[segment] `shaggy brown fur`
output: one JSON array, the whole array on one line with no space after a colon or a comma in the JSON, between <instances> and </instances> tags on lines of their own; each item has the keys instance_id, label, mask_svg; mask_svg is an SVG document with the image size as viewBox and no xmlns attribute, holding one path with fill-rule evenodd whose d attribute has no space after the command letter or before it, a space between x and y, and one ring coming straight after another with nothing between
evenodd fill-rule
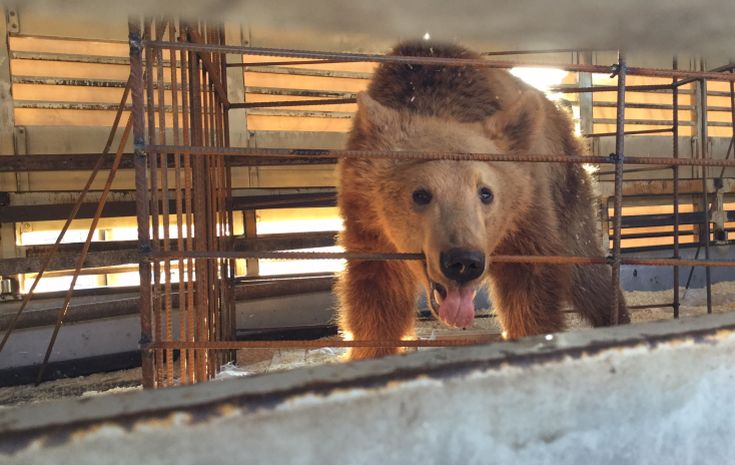
<instances>
[{"instance_id":1,"label":"shaggy brown fur","mask_svg":"<svg viewBox=\"0 0 735 465\"><path fill-rule=\"evenodd\" d=\"M423 252L427 262L373 262L351 261L337 283L341 328L358 340L396 340L414 335L416 293L422 284L429 294L437 283L454 296L488 282L499 320L508 339L562 330L564 326L560 306L566 299L595 326L610 325L611 279L609 267L512 264L488 264L481 276L465 284L448 279L440 263L440 253L453 248L473 249L485 254L564 255L601 256L591 180L580 165L570 164L352 159L339 162L339 206L346 226L339 243L351 252ZM357 113L348 144L348 149L534 153L580 155L582 151L568 116L538 92L505 71L472 67L442 67L383 63L377 70L367 93L359 95ZM457 46L420 42L401 44L392 52L397 55L480 58L475 54ZM359 348L350 353L354 360L392 354L394 349ZM418 190L431 193L430 203L418 205L413 195ZM492 197L490 204L479 201L478 189L491 189ZM620 322L630 321L620 292ZM465 326L466 320L444 316L446 323Z\"/></svg>"}]
</instances>

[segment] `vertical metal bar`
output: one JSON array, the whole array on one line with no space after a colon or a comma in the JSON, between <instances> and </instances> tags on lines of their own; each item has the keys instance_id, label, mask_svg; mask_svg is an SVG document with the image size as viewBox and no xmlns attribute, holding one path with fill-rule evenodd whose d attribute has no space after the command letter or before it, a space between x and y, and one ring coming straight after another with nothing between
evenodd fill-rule
<instances>
[{"instance_id":1,"label":"vertical metal bar","mask_svg":"<svg viewBox=\"0 0 735 465\"><path fill-rule=\"evenodd\" d=\"M707 92L707 83L705 79L699 80L699 88L701 99L701 124L700 133L701 157L704 161L708 156L708 115ZM704 219L703 230L704 228L704 247L706 260L710 260L710 209L707 189L708 167L703 166L701 171L702 175L702 179ZM706 292L707 300L707 314L712 313L711 276L711 268L705 265ZM701 71L705 70L704 62L701 62Z\"/></svg>"},{"instance_id":2,"label":"vertical metal bar","mask_svg":"<svg viewBox=\"0 0 735 465\"><path fill-rule=\"evenodd\" d=\"M142 381L145 388L154 388L154 364L153 355L147 346L152 342L151 285L151 263L144 255L151 252L149 225L150 214L149 210L147 170L147 154L144 150L145 142L145 130L143 90L142 41L140 26L140 19L130 18L129 23L129 38L130 50L132 107L134 147L134 156L136 195L136 204L138 235L138 246L142 256L139 263L140 291L141 336L140 343L142 351Z\"/></svg>"},{"instance_id":3,"label":"vertical metal bar","mask_svg":"<svg viewBox=\"0 0 735 465\"><path fill-rule=\"evenodd\" d=\"M191 53L182 50L180 55L181 59L182 109L182 137L184 145L191 144L190 123L189 118L190 114L189 99L192 90L189 84ZM184 205L186 233L185 248L189 251L194 250L193 237L192 173L191 164L191 155L186 152L183 156L184 170ZM187 307L186 320L187 333L186 340L190 342L196 342L195 321L195 306L194 297L195 291L194 278L194 262L193 258L186 258L186 303ZM193 383L197 381L196 360L196 351L188 350L187 373L188 379ZM180 24L181 31L179 41L186 41L187 34L185 25Z\"/></svg>"},{"instance_id":4,"label":"vertical metal bar","mask_svg":"<svg viewBox=\"0 0 735 465\"><path fill-rule=\"evenodd\" d=\"M673 256L676 260L680 257L679 242L679 220L679 165L673 165L673 211L674 219L673 242ZM672 129L673 135L673 158L679 158L679 120L678 115L679 104L677 78L674 76L672 84L672 103L673 113L672 117L673 125ZM680 266L673 266L673 318L679 318L680 306L679 284L680 276ZM678 59L674 56L673 63L673 69L678 69Z\"/></svg>"},{"instance_id":5,"label":"vertical metal bar","mask_svg":"<svg viewBox=\"0 0 735 465\"><path fill-rule=\"evenodd\" d=\"M236 323L235 315L233 282L235 277L235 272L236 260L230 259L227 262L228 265L226 306L228 315L227 332L227 340L235 340ZM225 176L225 209L227 217L227 237L226 250L232 250L232 242L234 227L234 222L232 204L232 194L231 171L228 159L224 157ZM223 147L230 147L229 107L223 104ZM227 54L222 54L221 69L220 73L222 84L228 96L230 91L229 88L227 64ZM221 30L221 43L226 44L226 37L224 24ZM236 351L232 350L229 355L229 360L236 361Z\"/></svg>"},{"instance_id":6,"label":"vertical metal bar","mask_svg":"<svg viewBox=\"0 0 735 465\"><path fill-rule=\"evenodd\" d=\"M156 76L158 104L157 108L158 116L158 140L160 144L166 145L166 137L165 84L163 62L163 49L159 47L156 51ZM163 251L170 251L169 224L169 200L168 177L168 153L160 152L161 180L161 207L163 230ZM165 322L164 327L165 331L164 340L173 341L172 300L171 271L171 259L167 257L164 261L164 318ZM174 357L173 350L167 349L165 353L165 372L167 385L174 385ZM163 36L168 21L162 21L158 24L161 30L157 31L159 36Z\"/></svg>"},{"instance_id":7,"label":"vertical metal bar","mask_svg":"<svg viewBox=\"0 0 735 465\"><path fill-rule=\"evenodd\" d=\"M149 143L156 144L157 138L155 116L154 88L153 83L153 66L155 59L155 52L153 48L147 46L144 51L146 72L145 73L146 99L148 131ZM158 156L154 152L149 158L150 184L150 195L151 199L150 206L152 228L151 247L154 252L160 251L159 234L159 203L158 174ZM163 325L161 319L161 294L160 279L161 275L160 260L156 259L153 263L153 301L154 341L161 341L163 336ZM154 355L155 359L155 368L156 382L158 386L163 385L163 354L161 350L156 350ZM152 37L155 32L157 37L158 30L154 28L154 22L148 18L143 26L147 36Z\"/></svg>"},{"instance_id":8,"label":"vertical metal bar","mask_svg":"<svg viewBox=\"0 0 735 465\"><path fill-rule=\"evenodd\" d=\"M621 235L623 188L624 150L625 106L626 64L623 52L619 52L616 70L617 74L617 104L616 127L616 145L614 154L615 166L613 236L612 290L613 300L612 298L611 320L614 325L619 324L619 305L621 253Z\"/></svg>"},{"instance_id":9,"label":"vertical metal bar","mask_svg":"<svg viewBox=\"0 0 735 465\"><path fill-rule=\"evenodd\" d=\"M182 194L183 184L182 179L181 154L174 152L174 175L175 203L177 235L177 250L184 251L183 216L183 201ZM169 63L170 69L172 113L173 141L174 145L179 145L180 141L179 130L179 104L177 51L171 49ZM185 269L185 259L178 259L178 306L177 313L179 325L179 341L186 341L186 317L187 307ZM188 384L189 380L187 367L188 363L188 352L185 348L179 351L179 378L181 384ZM169 22L169 41L173 43L176 41L175 21L171 18Z\"/></svg>"},{"instance_id":10,"label":"vertical metal bar","mask_svg":"<svg viewBox=\"0 0 735 465\"><path fill-rule=\"evenodd\" d=\"M206 166L204 157L196 156L193 161L192 174L194 213L194 246L196 251L205 251L209 248L207 242L206 199L207 192L206 185ZM208 342L208 297L209 293L207 259L195 259L196 334L197 340L201 342ZM193 52L190 57L190 64L191 90L190 94L191 106L190 113L192 146L203 146L202 90L199 55ZM208 350L197 350L197 381L203 381L207 379L208 369Z\"/></svg>"}]
</instances>

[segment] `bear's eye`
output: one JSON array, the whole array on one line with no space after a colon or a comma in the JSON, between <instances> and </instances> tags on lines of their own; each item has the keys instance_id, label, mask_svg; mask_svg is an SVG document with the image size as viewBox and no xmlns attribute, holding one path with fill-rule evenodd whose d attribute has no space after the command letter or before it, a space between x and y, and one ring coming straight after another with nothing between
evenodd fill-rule
<instances>
[{"instance_id":1,"label":"bear's eye","mask_svg":"<svg viewBox=\"0 0 735 465\"><path fill-rule=\"evenodd\" d=\"M412 193L412 198L414 203L418 205L426 205L430 203L432 199L432 194L428 190L424 189L418 189Z\"/></svg>"},{"instance_id":2,"label":"bear's eye","mask_svg":"<svg viewBox=\"0 0 735 465\"><path fill-rule=\"evenodd\" d=\"M493 197L494 197L492 192L489 188L485 187L481 187L479 191L479 196L481 200L484 204L489 204L493 201Z\"/></svg>"}]
</instances>

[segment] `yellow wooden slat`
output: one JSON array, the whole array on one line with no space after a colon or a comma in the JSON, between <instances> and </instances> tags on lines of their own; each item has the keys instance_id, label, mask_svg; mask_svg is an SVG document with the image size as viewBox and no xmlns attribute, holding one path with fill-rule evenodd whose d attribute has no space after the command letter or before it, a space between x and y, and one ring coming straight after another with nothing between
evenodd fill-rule
<instances>
[{"instance_id":1,"label":"yellow wooden slat","mask_svg":"<svg viewBox=\"0 0 735 465\"><path fill-rule=\"evenodd\" d=\"M45 61L21 59L11 59L11 69L14 76L33 76L56 77L97 79L127 80L130 69L128 65L99 64L95 63L81 63L65 62Z\"/></svg>"},{"instance_id":2,"label":"yellow wooden slat","mask_svg":"<svg viewBox=\"0 0 735 465\"><path fill-rule=\"evenodd\" d=\"M129 44L122 42L111 42L52 38L20 36L12 36L8 38L11 51L36 52L62 54L106 56L112 56L125 57L129 56Z\"/></svg>"},{"instance_id":3,"label":"yellow wooden slat","mask_svg":"<svg viewBox=\"0 0 735 465\"><path fill-rule=\"evenodd\" d=\"M15 100L59 101L78 102L113 103L119 103L124 89L118 88L92 87L80 86L70 86L31 84L13 84L13 94Z\"/></svg>"},{"instance_id":4,"label":"yellow wooden slat","mask_svg":"<svg viewBox=\"0 0 735 465\"><path fill-rule=\"evenodd\" d=\"M297 89L326 90L345 92L358 92L366 89L368 84L368 80L364 79L341 78L333 77L289 75L285 74L245 72L245 82L247 86L260 87L267 87Z\"/></svg>"},{"instance_id":5,"label":"yellow wooden slat","mask_svg":"<svg viewBox=\"0 0 735 465\"><path fill-rule=\"evenodd\" d=\"M314 69L336 71L371 73L376 69L378 63L362 62L350 62L348 63L336 63L304 65L283 65L283 67L289 67L303 69ZM265 56L248 55L244 55L243 61L249 64L271 62L280 62L303 61L303 58L289 58Z\"/></svg>"},{"instance_id":6,"label":"yellow wooden slat","mask_svg":"<svg viewBox=\"0 0 735 465\"><path fill-rule=\"evenodd\" d=\"M260 115L254 115L250 114L247 118L248 129L258 131L308 131L331 132L346 132L350 130L352 125L352 120L345 118L300 117Z\"/></svg>"}]
</instances>

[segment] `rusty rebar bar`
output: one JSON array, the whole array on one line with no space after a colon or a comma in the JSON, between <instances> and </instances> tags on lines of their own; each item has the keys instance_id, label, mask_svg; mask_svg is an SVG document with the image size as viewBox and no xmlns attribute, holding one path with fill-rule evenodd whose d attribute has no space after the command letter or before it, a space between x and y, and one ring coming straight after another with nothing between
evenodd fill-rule
<instances>
[{"instance_id":1,"label":"rusty rebar bar","mask_svg":"<svg viewBox=\"0 0 735 465\"><path fill-rule=\"evenodd\" d=\"M316 99L294 100L263 102L252 102L234 103L230 104L230 109L239 109L262 108L274 107L295 106L308 106L319 105L342 104L350 104L355 103L358 99L351 97L353 98L334 98Z\"/></svg>"},{"instance_id":2,"label":"rusty rebar bar","mask_svg":"<svg viewBox=\"0 0 735 465\"><path fill-rule=\"evenodd\" d=\"M267 251L175 251L147 254L149 260L176 258L217 259L222 258L241 259L256 258L276 260L351 260L374 261L405 260L420 261L426 259L422 253L366 252L337 252L287 251L283 252ZM565 265L569 264L588 265L613 264L614 257L574 256L506 255L491 255L487 257L488 263L503 263L554 264ZM640 257L621 257L621 265L660 266L698 266L735 267L735 260L719 260L675 259Z\"/></svg>"},{"instance_id":3,"label":"rusty rebar bar","mask_svg":"<svg viewBox=\"0 0 735 465\"><path fill-rule=\"evenodd\" d=\"M242 46L183 43L173 43L157 41L146 41L145 45L156 48L183 49L198 52L235 54L320 59L342 59L348 62L368 62L429 65L438 66L468 66L509 69L518 66L555 68L575 72L584 72L610 74L611 66L579 64L566 64L562 65L551 63L515 61L497 61L482 59L469 59L430 57L400 56L373 54L365 54L313 51L254 47ZM735 80L735 76L725 73L718 72L673 70L655 68L629 67L626 72L630 75L635 75L670 78L674 77L730 81Z\"/></svg>"},{"instance_id":4,"label":"rusty rebar bar","mask_svg":"<svg viewBox=\"0 0 735 465\"><path fill-rule=\"evenodd\" d=\"M144 350L153 351L168 349L184 349L205 351L211 350L262 349L274 348L289 349L312 349L328 347L374 347L378 348L395 347L445 347L481 344L503 340L500 334L487 334L487 335L456 337L427 340L351 340L272 340L250 341L216 341L200 342L164 341L148 345Z\"/></svg>"},{"instance_id":5,"label":"rusty rebar bar","mask_svg":"<svg viewBox=\"0 0 735 465\"><path fill-rule=\"evenodd\" d=\"M638 135L653 134L671 132L673 128L669 127L664 128L640 130L625 131L623 135ZM617 132L608 132L604 133L599 133L585 134L581 137L589 138L606 137L617 136Z\"/></svg>"},{"instance_id":6,"label":"rusty rebar bar","mask_svg":"<svg viewBox=\"0 0 735 465\"><path fill-rule=\"evenodd\" d=\"M438 160L471 161L505 161L539 163L616 164L614 157L535 154L495 153L443 152L353 150L307 149L254 148L246 147L228 147L178 146L147 145L146 150L173 153L177 152L195 155L204 155L221 154L225 156L242 156L290 159L336 159L340 158L351 159L368 158L397 159L409 161ZM626 164L646 165L685 166L735 167L735 160L711 159L693 159L685 158L626 156L625 160Z\"/></svg>"},{"instance_id":7,"label":"rusty rebar bar","mask_svg":"<svg viewBox=\"0 0 735 465\"><path fill-rule=\"evenodd\" d=\"M63 304L59 310L56 322L42 363L40 367L36 381L36 385L41 383L46 368L59 332L69 308L75 285L87 255L92 239L111 188L116 175L125 145L132 129L132 116L130 116L120 141L115 160L111 169L104 187L101 194L96 212L90 226L85 242L78 260L77 261L69 288L65 296Z\"/></svg>"},{"instance_id":8,"label":"rusty rebar bar","mask_svg":"<svg viewBox=\"0 0 735 465\"><path fill-rule=\"evenodd\" d=\"M707 82L704 78L699 81L701 117L700 135L701 159L706 161L708 149L708 121ZM710 260L710 209L707 186L708 170L707 166L702 166L701 170L703 203L702 206L704 211L703 226L703 239L705 254L705 260ZM711 276L711 268L706 266L705 270L707 313L711 315L712 311ZM702 61L700 69L704 69L704 64Z\"/></svg>"},{"instance_id":9,"label":"rusty rebar bar","mask_svg":"<svg viewBox=\"0 0 735 465\"><path fill-rule=\"evenodd\" d=\"M676 260L680 258L680 254L679 245L680 241L679 220L679 201L680 197L679 188L679 166L675 164L672 168L673 172L673 213L674 217L673 234L673 256ZM678 113L679 87L675 76L672 83L673 128L672 128L673 148L673 158L679 159L679 120ZM680 298L679 294L680 278L680 267L676 264L673 268L673 318L678 319L680 315ZM672 68L678 70L678 59L674 57Z\"/></svg>"},{"instance_id":10,"label":"rusty rebar bar","mask_svg":"<svg viewBox=\"0 0 735 465\"><path fill-rule=\"evenodd\" d=\"M47 252L42 265L35 277L28 291L25 295L19 308L6 329L0 344L0 351L1 353L25 309L32 299L36 288L54 257L57 255L62 241L72 222L76 217L97 175L104 165L105 160L105 156L110 150L119 126L119 122L123 112L124 107L130 93L131 81L131 77L129 77L123 91L119 106L117 111L104 148L93 167L85 185L82 189L56 239L53 245Z\"/></svg>"},{"instance_id":11,"label":"rusty rebar bar","mask_svg":"<svg viewBox=\"0 0 735 465\"><path fill-rule=\"evenodd\" d=\"M130 58L131 66L131 88L133 108L132 112L135 159L136 212L137 216L138 248L142 255L151 252L151 246L149 225L150 209L147 173L148 155L145 149L144 86L142 47L140 24L140 19L130 18L129 25ZM153 326L151 310L152 299L151 278L151 261L141 259L139 263L140 293L141 346L153 342ZM142 383L145 388L153 388L155 379L154 368L154 356L152 352L142 351Z\"/></svg>"}]
</instances>

